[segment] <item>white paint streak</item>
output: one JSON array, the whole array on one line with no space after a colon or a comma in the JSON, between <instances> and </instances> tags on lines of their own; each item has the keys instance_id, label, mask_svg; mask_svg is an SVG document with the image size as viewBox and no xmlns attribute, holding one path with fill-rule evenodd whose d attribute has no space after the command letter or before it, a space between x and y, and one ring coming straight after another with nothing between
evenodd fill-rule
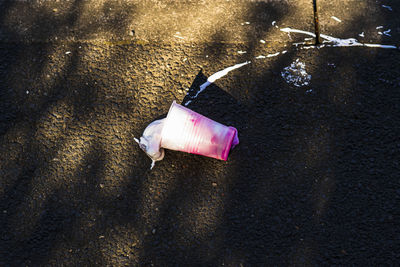
<instances>
[{"instance_id":1,"label":"white paint streak","mask_svg":"<svg viewBox=\"0 0 400 267\"><path fill-rule=\"evenodd\" d=\"M213 83L217 80L228 74L231 71L237 69L250 63L252 62L250 61L248 61L246 62L234 65L217 72L210 76L207 80L208 82Z\"/></svg>"},{"instance_id":2,"label":"white paint streak","mask_svg":"<svg viewBox=\"0 0 400 267\"><path fill-rule=\"evenodd\" d=\"M315 37L317 36L313 33L301 30L288 28L284 28L280 29L280 30L287 33L300 33L308 35L314 37Z\"/></svg>"},{"instance_id":3,"label":"white paint streak","mask_svg":"<svg viewBox=\"0 0 400 267\"><path fill-rule=\"evenodd\" d=\"M274 57L279 55L281 53L279 52L272 54L268 54L267 57L269 58L270 57Z\"/></svg>"},{"instance_id":4,"label":"white paint streak","mask_svg":"<svg viewBox=\"0 0 400 267\"><path fill-rule=\"evenodd\" d=\"M397 49L397 47L392 45L369 44L361 43L356 39L354 38L342 39L323 34L320 34L320 37L324 39L329 43L331 43L331 45L329 46L336 47L351 47L358 46L373 47L380 48L393 49ZM315 34L310 32L289 28L284 28L280 30L289 33L293 32L294 33L299 33L309 35L315 37ZM378 27L382 27L384 26L380 26Z\"/></svg>"},{"instance_id":5,"label":"white paint streak","mask_svg":"<svg viewBox=\"0 0 400 267\"><path fill-rule=\"evenodd\" d=\"M391 7L386 5L382 5L382 7L387 9L391 11L393 11Z\"/></svg>"},{"instance_id":6,"label":"white paint streak","mask_svg":"<svg viewBox=\"0 0 400 267\"><path fill-rule=\"evenodd\" d=\"M242 50L238 51L238 54L244 54L248 52L246 51L240 51Z\"/></svg>"},{"instance_id":7,"label":"white paint streak","mask_svg":"<svg viewBox=\"0 0 400 267\"><path fill-rule=\"evenodd\" d=\"M331 18L338 22L342 22L343 21L338 18L334 16L331 16Z\"/></svg>"},{"instance_id":8,"label":"white paint streak","mask_svg":"<svg viewBox=\"0 0 400 267\"><path fill-rule=\"evenodd\" d=\"M263 59L277 56L282 52L276 52L278 53L271 54L265 55L267 56L261 55L257 56L256 59Z\"/></svg>"},{"instance_id":9,"label":"white paint streak","mask_svg":"<svg viewBox=\"0 0 400 267\"><path fill-rule=\"evenodd\" d=\"M185 38L177 35L175 35L173 36L180 39L184 39Z\"/></svg>"},{"instance_id":10,"label":"white paint streak","mask_svg":"<svg viewBox=\"0 0 400 267\"><path fill-rule=\"evenodd\" d=\"M354 38L342 39L330 36L324 34L320 34L320 37L326 40L331 43L333 43L333 46L342 47L359 46L363 46L363 44L358 42L358 40Z\"/></svg>"},{"instance_id":11,"label":"white paint streak","mask_svg":"<svg viewBox=\"0 0 400 267\"><path fill-rule=\"evenodd\" d=\"M374 44L363 44L364 46L369 47L380 48L393 49L397 49L397 47L392 45L388 45Z\"/></svg>"},{"instance_id":12,"label":"white paint streak","mask_svg":"<svg viewBox=\"0 0 400 267\"><path fill-rule=\"evenodd\" d=\"M206 82L201 85L200 84L200 89L196 94L196 95L192 97L192 99L196 98L200 93L217 80L223 77L229 73L229 72L251 63L251 61L246 61L246 62L234 65L217 72L212 75L208 78ZM192 100L190 100L186 102L185 105L188 105L188 102Z\"/></svg>"},{"instance_id":13,"label":"white paint streak","mask_svg":"<svg viewBox=\"0 0 400 267\"><path fill-rule=\"evenodd\" d=\"M300 42L298 43L293 43L293 45L297 47L297 46L301 45L305 45L308 43L306 42Z\"/></svg>"},{"instance_id":14,"label":"white paint streak","mask_svg":"<svg viewBox=\"0 0 400 267\"><path fill-rule=\"evenodd\" d=\"M391 31L391 29L387 29L389 30L383 32L383 34L387 36L391 36L391 34L389 34Z\"/></svg>"},{"instance_id":15,"label":"white paint streak","mask_svg":"<svg viewBox=\"0 0 400 267\"><path fill-rule=\"evenodd\" d=\"M384 27L382 26L377 26L376 29L382 29Z\"/></svg>"}]
</instances>

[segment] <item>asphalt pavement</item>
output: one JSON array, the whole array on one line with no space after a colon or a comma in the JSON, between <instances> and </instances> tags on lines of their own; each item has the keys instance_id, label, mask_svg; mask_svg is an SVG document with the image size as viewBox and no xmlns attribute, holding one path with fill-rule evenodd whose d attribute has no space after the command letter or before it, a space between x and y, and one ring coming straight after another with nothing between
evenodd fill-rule
<instances>
[{"instance_id":1,"label":"asphalt pavement","mask_svg":"<svg viewBox=\"0 0 400 267\"><path fill-rule=\"evenodd\" d=\"M0 1L0 266L317 266L321 265L394 266L400 262L400 137L400 4L396 1L316 0L322 45L315 46L313 0L285 1L272 0L166 1L151 0L73 1L44 1ZM226 162L198 155L168 150L164 159L149 170L151 161L135 142L149 123L165 116L174 100L214 120L238 128L240 144L232 150ZM196 96L200 86L214 73L243 62L249 63L226 74Z\"/></svg>"}]
</instances>

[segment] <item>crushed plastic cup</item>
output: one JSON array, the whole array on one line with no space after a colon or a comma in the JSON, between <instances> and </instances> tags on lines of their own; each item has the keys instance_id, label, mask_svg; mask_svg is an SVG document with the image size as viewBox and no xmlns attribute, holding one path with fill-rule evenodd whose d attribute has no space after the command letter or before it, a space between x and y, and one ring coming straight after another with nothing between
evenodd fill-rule
<instances>
[{"instance_id":1,"label":"crushed plastic cup","mask_svg":"<svg viewBox=\"0 0 400 267\"><path fill-rule=\"evenodd\" d=\"M174 101L170 108L167 116L164 121L161 136L161 147L168 149L192 153L223 160L227 160L230 149L239 143L237 129L233 127L224 125L208 118L185 107L178 104Z\"/></svg>"},{"instance_id":2,"label":"crushed plastic cup","mask_svg":"<svg viewBox=\"0 0 400 267\"><path fill-rule=\"evenodd\" d=\"M230 150L239 143L237 130L233 127L224 125L210 119L185 107L178 104L174 101L171 106L166 118L154 121L147 126L140 139L133 138L138 143L140 148L152 159L151 170L154 166L156 161L161 161L164 157L164 148L212 157L226 161Z\"/></svg>"},{"instance_id":3,"label":"crushed plastic cup","mask_svg":"<svg viewBox=\"0 0 400 267\"><path fill-rule=\"evenodd\" d=\"M139 145L140 148L154 161L159 161L163 159L164 157L164 151L165 150L160 147L161 137L161 133L163 128L164 120L166 119L160 119L162 120L158 120L154 121L148 125L139 140L135 138L135 140Z\"/></svg>"}]
</instances>

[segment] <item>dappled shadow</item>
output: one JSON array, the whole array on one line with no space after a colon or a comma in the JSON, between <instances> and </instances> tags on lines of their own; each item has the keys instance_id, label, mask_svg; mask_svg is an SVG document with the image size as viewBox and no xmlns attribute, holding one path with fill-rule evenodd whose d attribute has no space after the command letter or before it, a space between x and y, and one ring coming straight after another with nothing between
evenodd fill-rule
<instances>
[{"instance_id":1,"label":"dappled shadow","mask_svg":"<svg viewBox=\"0 0 400 267\"><path fill-rule=\"evenodd\" d=\"M208 232L203 236L201 231L178 223L194 215L185 212L184 207L195 201L196 197L189 198L180 205L167 203L165 207L175 207L164 217L160 216L155 234L149 238L142 264L189 263L196 265L218 265L223 263L228 266L247 265L311 265L329 263L342 265L351 263L366 264L372 260L376 264L384 262L392 263L396 257L393 248L395 234L394 223L395 201L399 198L394 173L398 173L398 164L391 161L396 145L394 138L399 121L394 117L398 92L394 89L398 86L397 71L386 71L388 66L394 70L399 51L358 48L329 48L317 50L291 49L288 53L271 63L270 68L260 71L251 64L234 73L235 78L227 77L217 83L228 86L222 87L234 100L231 105L219 105L218 98L206 90L202 93L204 101L190 103L191 108L211 109L223 106L224 112L239 130L240 144L230 156L227 168L213 176L217 180L224 176L224 185L217 183L204 194L206 209L199 213L198 225L204 224ZM313 79L311 85L301 88L294 87L281 79L280 72L298 58L306 62ZM192 96L206 79L199 73L188 94ZM220 215L215 218L212 209L216 202L221 206ZM214 202L213 195L217 191L220 199ZM158 225L162 225L163 232L158 235ZM248 78L248 72L260 74ZM222 111L217 108L210 115L217 114ZM197 188L198 181L189 180ZM174 231L174 237L164 231ZM396 126L390 127L389 118ZM379 254L379 258L368 256ZM183 102L193 99L186 97ZM187 245L176 246L180 242ZM183 196L187 191L181 190Z\"/></svg>"},{"instance_id":2,"label":"dappled shadow","mask_svg":"<svg viewBox=\"0 0 400 267\"><path fill-rule=\"evenodd\" d=\"M99 193L104 186L104 176L108 175L110 147L97 148L103 143L101 136L106 136L114 146L111 151L121 151L127 142L117 143L123 139L128 141L131 134L126 126L125 131L114 132L115 128L112 122L106 127L101 127L105 118L98 115L108 112L109 118L116 121L134 106L134 96L125 96L116 108L115 99L119 97L117 91L112 95L114 99L109 99L99 91L108 85L100 84L99 78L89 74L92 70L86 64L88 45L83 42L56 42L60 35L77 24L84 6L84 1L73 1L63 15L57 16L58 9L43 8L32 3L25 3L25 7L16 7L24 4L17 1L2 1L0 15L1 28L0 37L0 90L1 94L0 111L0 143L2 148L0 181L1 215L0 265L87 264L102 264L106 261L98 245L93 246L93 240L101 242L98 233L108 227L106 220L98 227L91 228L97 216L105 216L98 213L101 203L107 202L104 207L108 205L109 197L104 201ZM88 35L101 31L111 31L127 21L123 16L109 15L110 20L108 24L100 23L88 26L83 30ZM26 31L16 31L24 22L42 29L32 28ZM28 12L22 23L11 25L13 20L23 16L24 12ZM105 214L111 214L116 210L114 205L111 210L105 208ZM110 11L110 7L104 6L104 12L114 12L119 15L118 10ZM28 10L31 4L40 11ZM110 64L115 59L109 58L106 64ZM114 173L116 178L126 174ZM130 207L132 198L127 198Z\"/></svg>"},{"instance_id":3,"label":"dappled shadow","mask_svg":"<svg viewBox=\"0 0 400 267\"><path fill-rule=\"evenodd\" d=\"M288 49L287 53L278 57L254 60L260 54L273 53L280 46L262 47L259 41L274 35L272 21L279 25L285 21L286 4L279 8L271 1L250 5L242 19L248 18L256 34L243 35L246 42L239 44L228 43L223 31L217 31L210 42L194 47L186 44L104 43L69 42L57 44L47 43L0 42L0 98L0 142L2 153L0 167L0 265L194 265L226 265L231 266L290 265L394 263L398 253L393 249L398 231L394 214L399 197L397 175L399 166L394 160L397 150L399 95L398 51L358 48ZM150 160L135 144L133 136L138 137L149 122L165 115L172 100L181 100L192 109L214 120L238 128L240 143L231 153L227 162L168 150L165 159L149 170ZM83 38L103 32L122 33L135 9L117 10L108 4L99 4L108 24L101 26L101 20L80 27ZM53 40L65 31L64 26L73 27L79 24L84 1L75 1L63 19L56 19L47 13L38 16L34 25L54 24L54 31L44 31L42 38ZM312 79L310 86L297 88L281 79L281 71L298 58L305 62ZM195 98L196 93L211 73L246 60L253 61L212 84ZM1 34L19 40L26 38L12 28L2 28ZM4 22L13 1L1 3L0 22ZM242 56L234 54L238 48L248 51ZM211 67L199 71L199 65Z\"/></svg>"}]
</instances>

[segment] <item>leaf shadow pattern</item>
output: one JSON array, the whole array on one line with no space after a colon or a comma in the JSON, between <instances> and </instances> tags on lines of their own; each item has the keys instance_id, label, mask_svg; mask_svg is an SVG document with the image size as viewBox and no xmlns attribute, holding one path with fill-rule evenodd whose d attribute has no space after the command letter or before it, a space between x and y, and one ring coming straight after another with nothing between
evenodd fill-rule
<instances>
[{"instance_id":1,"label":"leaf shadow pattern","mask_svg":"<svg viewBox=\"0 0 400 267\"><path fill-rule=\"evenodd\" d=\"M245 71L225 78L210 86L193 101L189 107L219 122L237 127L241 144L232 151L228 162L172 151L167 151L167 156L152 172L148 171L148 160L131 139L132 133L146 124L132 118L141 115L149 120L149 112L134 113L144 105L140 93L146 90L138 85L133 95L126 96L120 92L108 95L95 89L101 77L81 71L82 61L79 45L70 51L73 56L66 66L65 74L52 87L54 94L49 102L32 108L20 95L15 97L16 107L1 124L2 146L0 216L0 265L107 265L226 265L231 266L264 265L377 264L397 262L398 252L392 249L397 243L399 230L395 220L398 198L398 164L392 160L397 150L398 72L396 68L397 51L379 51L359 62L352 62L353 56L362 57L371 50L350 50L342 60L336 63L340 71L329 69L323 59L335 60L334 50L327 50L325 55L310 63L313 79L310 88L293 88L280 78L280 71L297 58L316 58L315 51L290 51L257 73L256 64L244 67ZM68 107L52 116L68 115L71 119L65 126L57 120L51 121L63 134L52 143L38 142L36 132L45 113L68 102ZM9 44L2 44L7 64L0 70L5 78L16 64L13 59L30 56L36 52L22 53L28 46L21 45L13 51ZM206 80L200 71L191 85L190 96ZM1 85L6 98L16 84L13 79ZM121 63L117 53L106 62L112 67ZM161 94L154 99L149 96L146 103L158 104L165 95ZM13 105L2 99L1 110L7 112ZM25 231L20 219L31 221L30 231ZM217 59L230 44L225 44L223 49L213 51ZM30 211L18 213L31 203L35 207ZM385 72L386 63L393 67L394 72ZM43 59L51 52L45 50L39 57ZM156 114L164 112L167 105L163 104ZM81 84L71 82L71 76L75 76ZM255 48L259 36L251 41ZM269 20L260 26L271 27ZM376 69L377 76L367 78ZM253 70L256 76L245 78ZM71 167L68 162L80 163ZM354 86L354 92L345 92ZM19 153L12 153L17 146Z\"/></svg>"},{"instance_id":2,"label":"leaf shadow pattern","mask_svg":"<svg viewBox=\"0 0 400 267\"><path fill-rule=\"evenodd\" d=\"M55 17L32 12L33 25L54 26L50 31L39 31L47 41L24 42L26 36L21 35L6 23L17 1L3 1L1 5L0 20L2 24L0 46L1 59L0 76L1 81L0 121L1 145L2 149L0 178L1 192L1 216L0 265L27 265L55 264L65 261L69 264L95 263L101 264L106 261L99 250L90 250L89 247L98 237L94 231L89 239L85 227L86 219L91 216L100 216L95 208L90 209L88 204L97 191L101 191L98 183L102 180L106 156L109 149L90 150L102 143L100 134L109 135L96 126L101 120L96 112L100 109L116 106L113 102L98 94L98 87L96 77L81 74L85 44L77 42L51 42L67 26L73 26L80 17L83 1L75 1L65 19L56 19ZM125 98L113 112L111 117L125 116L133 103ZM121 147L119 142L122 132L112 136L116 148ZM98 195L96 205L105 202ZM82 75L78 83L72 77ZM50 68L58 64L62 67L56 70ZM88 172L81 171L88 167L92 170ZM93 26L93 32L99 30ZM78 162L83 159L83 166ZM62 157L67 160L61 163ZM125 131L123 135L131 135ZM74 172L74 168L82 170ZM81 146L85 141L89 143Z\"/></svg>"},{"instance_id":3,"label":"leaf shadow pattern","mask_svg":"<svg viewBox=\"0 0 400 267\"><path fill-rule=\"evenodd\" d=\"M231 155L226 169L213 176L204 174L205 179L224 179L219 194L226 194L218 204L223 207L222 215L215 219L209 212L215 204L213 197L204 201L208 209L199 213L198 224L206 224L208 238L204 238L198 228L185 227L189 232L173 236L161 234L150 238L142 264L162 265L168 263L174 264L246 266L271 265L367 264L372 261L376 264L395 262L399 255L393 248L398 227L394 226L395 201L399 199L398 182L394 176L398 171L398 164L390 160L396 147L395 138L399 122L395 115L398 101L396 70L387 73L386 66L394 67L399 53L395 50L380 50L361 48L329 48L325 50L301 50L291 49L286 55L271 63L270 68L256 77L246 78L246 74L235 75L236 79L227 78L219 82L227 86L221 91L230 93L241 106L220 105L229 114L237 110L234 126L240 128L241 143ZM312 59L307 68L314 78L308 87L297 88L286 83L280 76L282 69L298 58L302 60ZM194 213L170 212L166 218L160 218L158 225L166 223L168 229L185 228L176 221L188 221L180 217L192 218ZM206 110L216 106L210 104L211 92L206 90L200 94L206 100L201 104L193 102L193 106ZM207 79L199 72L189 91L189 95L194 95L198 88ZM213 195L215 188L210 187L204 197ZM395 127L389 127L388 118L394 123ZM244 91L246 87L253 89L246 95ZM181 242L189 244L182 247L176 246ZM216 219L216 227L208 220ZM187 96L182 103L192 99ZM248 66L252 71L257 67Z\"/></svg>"}]
</instances>

